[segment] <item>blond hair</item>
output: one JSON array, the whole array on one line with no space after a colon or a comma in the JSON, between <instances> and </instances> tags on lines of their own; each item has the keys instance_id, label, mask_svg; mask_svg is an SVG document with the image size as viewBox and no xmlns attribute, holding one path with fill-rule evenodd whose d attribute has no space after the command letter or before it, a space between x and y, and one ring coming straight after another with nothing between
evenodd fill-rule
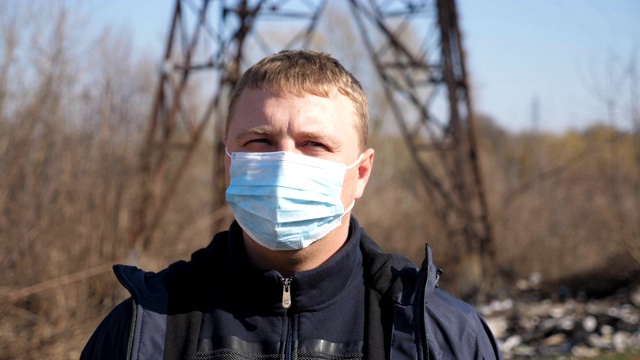
<instances>
[{"instance_id":1,"label":"blond hair","mask_svg":"<svg viewBox=\"0 0 640 360\"><path fill-rule=\"evenodd\" d=\"M333 57L329 54L311 50L284 50L261 60L249 68L242 76L232 91L227 116L227 131L235 112L235 108L240 97L245 89L261 89L284 94L292 94L298 96L309 94L327 98L336 91L350 99L356 120L355 126L359 136L359 144L360 150L364 150L366 146L369 119L367 98L358 80L349 72Z\"/></svg>"}]
</instances>

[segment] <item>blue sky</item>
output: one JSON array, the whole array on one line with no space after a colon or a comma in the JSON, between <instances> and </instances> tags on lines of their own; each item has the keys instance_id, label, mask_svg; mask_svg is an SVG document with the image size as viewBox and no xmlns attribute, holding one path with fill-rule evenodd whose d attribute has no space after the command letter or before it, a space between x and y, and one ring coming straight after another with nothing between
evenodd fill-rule
<instances>
[{"instance_id":1,"label":"blue sky","mask_svg":"<svg viewBox=\"0 0 640 360\"><path fill-rule=\"evenodd\" d=\"M635 61L640 67L640 0L458 0L458 8L467 56L467 65L471 79L475 111L490 116L501 126L514 132L531 129L535 120L533 103L537 102L538 129L545 131L560 132L572 129L581 129L597 120L606 119L606 107L597 97L596 84L604 83L611 67L621 67L635 57ZM88 15L97 25L106 24L130 29L137 50L155 52L160 60L175 0L112 0L108 2L85 2ZM628 126L623 117L615 123L620 126Z\"/></svg>"},{"instance_id":2,"label":"blue sky","mask_svg":"<svg viewBox=\"0 0 640 360\"><path fill-rule=\"evenodd\" d=\"M493 116L499 124L515 130L531 128L533 120L532 109L533 99L537 97L540 129L558 131L575 128L582 128L593 121L606 118L605 107L596 95L598 84L603 83L609 66L621 66L629 62L635 53L636 64L640 63L640 0L546 0L528 1L488 0L459 0L459 8L470 72L475 93L476 110ZM619 126L626 126L620 118Z\"/></svg>"}]
</instances>

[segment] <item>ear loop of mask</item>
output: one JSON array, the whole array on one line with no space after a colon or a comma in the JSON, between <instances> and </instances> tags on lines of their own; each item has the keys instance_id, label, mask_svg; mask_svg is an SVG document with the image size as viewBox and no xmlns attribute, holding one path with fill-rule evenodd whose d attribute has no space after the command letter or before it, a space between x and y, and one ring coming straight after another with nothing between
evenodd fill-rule
<instances>
[{"instance_id":1,"label":"ear loop of mask","mask_svg":"<svg viewBox=\"0 0 640 360\"><path fill-rule=\"evenodd\" d=\"M363 154L361 152L359 156L354 163L346 167L347 170L357 166L362 159L363 158Z\"/></svg>"},{"instance_id":2,"label":"ear loop of mask","mask_svg":"<svg viewBox=\"0 0 640 360\"><path fill-rule=\"evenodd\" d=\"M363 157L363 155L361 152L357 160L352 164L346 167L346 170L350 169L357 166L359 164ZM343 215L339 218L342 218L345 214L350 212L353 208L355 205L355 198L347 209L345 209Z\"/></svg>"}]
</instances>

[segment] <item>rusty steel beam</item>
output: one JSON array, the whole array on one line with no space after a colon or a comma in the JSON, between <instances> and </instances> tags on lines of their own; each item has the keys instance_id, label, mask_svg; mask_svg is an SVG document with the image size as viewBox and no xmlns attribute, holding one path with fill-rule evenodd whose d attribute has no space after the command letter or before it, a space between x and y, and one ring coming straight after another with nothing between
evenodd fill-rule
<instances>
[{"instance_id":1,"label":"rusty steel beam","mask_svg":"<svg viewBox=\"0 0 640 360\"><path fill-rule=\"evenodd\" d=\"M432 206L447 231L448 239L468 253L477 253L490 262L494 260L493 238L487 203L481 176L473 113L465 65L464 55L454 0L396 2L351 0L352 13L380 78L385 85L384 90L392 112L413 158L419 170Z\"/></svg>"},{"instance_id":2,"label":"rusty steel beam","mask_svg":"<svg viewBox=\"0 0 640 360\"><path fill-rule=\"evenodd\" d=\"M384 86L383 90L394 118L416 164L426 192L451 241L466 249L493 260L494 252L489 212L483 187L476 139L474 119L455 0L416 0L410 1L372 0L350 0L347 5L374 69ZM223 149L222 141L228 96L243 70L258 59L282 49L309 47L326 6L326 0L269 0L215 1L177 0L156 99L153 109L147 142L141 155L141 196L132 233L132 241L146 247L160 222L195 149L200 141L205 130L210 128L212 132L214 159L212 174L214 193L212 204L214 211L224 206ZM212 90L211 98L197 122L181 111L190 81L201 75L207 76L207 84ZM295 22L294 29L274 43L264 30ZM180 157L169 170L167 159L172 151L180 152ZM183 120L187 133L178 131L177 117ZM221 229L223 224L214 224L215 231ZM169 145L180 145L181 150L175 150Z\"/></svg>"},{"instance_id":3,"label":"rusty steel beam","mask_svg":"<svg viewBox=\"0 0 640 360\"><path fill-rule=\"evenodd\" d=\"M444 79L447 86L450 110L450 120L454 136L457 140L458 145L454 156L457 170L453 181L455 185L454 192L459 194L460 201L466 204L462 215L463 223L462 230L466 243L467 251L481 255L483 275L486 279L493 280L496 256L492 227L489 216L489 210L481 172L481 160L479 156L475 121L466 67L465 56L458 19L457 9L453 0L438 0L439 22L441 33L441 45L444 62Z\"/></svg>"},{"instance_id":4,"label":"rusty steel beam","mask_svg":"<svg viewBox=\"0 0 640 360\"><path fill-rule=\"evenodd\" d=\"M130 229L130 243L141 251L148 247L175 193L206 130L212 130L213 150L212 178L214 193L212 204L214 210L224 205L223 148L222 140L226 115L226 101L242 70L252 60L247 58L245 43L251 39L265 57L281 48L283 44L271 45L255 31L256 21L271 22L280 25L284 22L297 22L299 30L290 33L285 47L307 47L327 0L305 1L278 1L270 0L248 1L200 1L176 0L157 90L153 104L147 136L140 155L139 199L132 215L133 220ZM213 89L210 99L196 120L184 110L184 105L188 100L190 86ZM197 79L206 79L206 86L197 83ZM214 229L220 228L221 224L213 224Z\"/></svg>"}]
</instances>

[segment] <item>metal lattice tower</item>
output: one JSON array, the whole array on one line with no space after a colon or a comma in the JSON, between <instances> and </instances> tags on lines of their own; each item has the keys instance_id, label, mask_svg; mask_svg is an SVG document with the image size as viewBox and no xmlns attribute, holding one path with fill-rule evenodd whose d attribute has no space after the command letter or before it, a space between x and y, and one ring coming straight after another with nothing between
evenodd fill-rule
<instances>
[{"instance_id":1,"label":"metal lattice tower","mask_svg":"<svg viewBox=\"0 0 640 360\"><path fill-rule=\"evenodd\" d=\"M331 10L344 16L355 28L366 59L383 87L384 95L418 169L431 203L452 241L490 260L494 258L491 229L480 169L471 101L455 0L351 0L339 3L342 8ZM141 195L131 233L132 241L145 249L152 237L198 145L205 135L213 137L215 162L211 171L216 195L212 202L215 209L224 204L223 154L222 139L228 96L243 70L259 59L283 49L309 47L320 40L319 26L325 19L330 4L325 0L235 0L176 0L159 83L145 145L141 155ZM194 94L208 93L207 105L197 111L189 106Z\"/></svg>"}]
</instances>

